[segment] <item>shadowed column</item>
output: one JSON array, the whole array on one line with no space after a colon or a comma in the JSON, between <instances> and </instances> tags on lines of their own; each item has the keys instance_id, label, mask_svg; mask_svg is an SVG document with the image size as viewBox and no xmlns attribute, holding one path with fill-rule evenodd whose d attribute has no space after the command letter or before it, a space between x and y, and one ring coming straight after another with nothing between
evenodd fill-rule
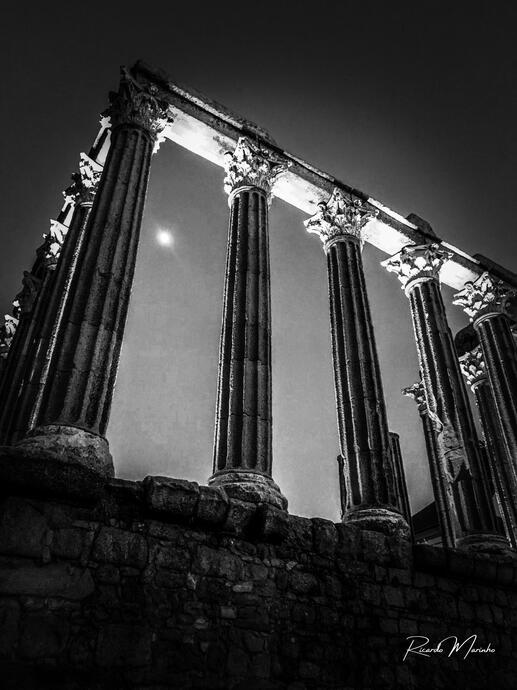
<instances>
[{"instance_id":1,"label":"shadowed column","mask_svg":"<svg viewBox=\"0 0 517 690\"><path fill-rule=\"evenodd\" d=\"M399 510L400 501L398 497L391 457L387 420L378 360L370 311L367 296L361 254L361 240L363 228L374 215L358 202L347 198L336 188L327 203L320 203L318 212L305 223L307 230L318 235L322 241L327 259L333 363L340 449L343 460L345 499L344 520L357 522L368 529L409 534L408 525Z\"/></svg>"},{"instance_id":2,"label":"shadowed column","mask_svg":"<svg viewBox=\"0 0 517 690\"><path fill-rule=\"evenodd\" d=\"M233 154L227 154L225 190L229 195L230 214L220 350L215 430L213 475L209 480L211 484L223 485L228 493L235 496L258 494L261 499L284 508L287 502L272 479L271 327L268 210L270 190L274 180L286 169L279 161L275 161L247 139L241 137Z\"/></svg>"},{"instance_id":3,"label":"shadowed column","mask_svg":"<svg viewBox=\"0 0 517 690\"><path fill-rule=\"evenodd\" d=\"M438 453L437 480L443 485L440 493L447 501L447 509L450 513L454 545L473 549L498 550L507 546L507 540L495 531L495 517L486 487L483 481L482 463L473 420L450 330L448 326L439 283L439 270L449 255L437 243L404 247L398 254L381 263L388 270L396 273L409 300L429 418L434 423Z\"/></svg>"},{"instance_id":4,"label":"shadowed column","mask_svg":"<svg viewBox=\"0 0 517 690\"><path fill-rule=\"evenodd\" d=\"M429 414L425 397L425 393L422 381L418 382L409 387L402 389L402 393L415 401L422 424L433 491L438 519L440 524L441 535L444 546L453 547L455 530L453 524L455 513L449 510L449 504L454 502L452 485L444 483L441 479L440 470L440 457L435 426Z\"/></svg>"},{"instance_id":5,"label":"shadowed column","mask_svg":"<svg viewBox=\"0 0 517 690\"><path fill-rule=\"evenodd\" d=\"M501 426L486 368L481 346L477 345L473 350L464 354L460 357L460 362L463 373L475 396L486 444L490 475L494 486L506 532L513 548L517 548L517 474L516 467L509 456L502 427Z\"/></svg>"},{"instance_id":6,"label":"shadowed column","mask_svg":"<svg viewBox=\"0 0 517 690\"><path fill-rule=\"evenodd\" d=\"M9 391L9 401L0 417L4 443L11 443L26 434L33 422L40 394L44 391L60 326L63 309L67 302L70 286L84 239L87 223L102 170L101 166L84 154L81 154L79 173L72 175L73 183L65 192L66 205L74 208L69 228L62 227L61 233L54 224L49 234L43 257L47 269L41 293L31 323L31 330L25 334L25 357L19 363L18 369L6 384Z\"/></svg>"},{"instance_id":7,"label":"shadowed column","mask_svg":"<svg viewBox=\"0 0 517 690\"><path fill-rule=\"evenodd\" d=\"M399 434L393 432L389 432L390 450L394 473L396 491L399 502L399 509L411 527L411 512L405 474Z\"/></svg>"},{"instance_id":8,"label":"shadowed column","mask_svg":"<svg viewBox=\"0 0 517 690\"><path fill-rule=\"evenodd\" d=\"M467 283L464 289L455 295L454 303L462 306L472 321L479 338L488 375L507 453L510 460L513 474L517 473L517 348L510 328L509 311L511 301L516 299L517 290L494 278L489 273L485 273L473 283ZM513 501L517 501L517 494L513 494Z\"/></svg>"},{"instance_id":9,"label":"shadowed column","mask_svg":"<svg viewBox=\"0 0 517 690\"><path fill-rule=\"evenodd\" d=\"M111 144L88 223L84 224L84 215L78 219L78 245L73 248L73 270L68 273L63 299L58 308L59 318L52 331L49 357L31 414L31 433L18 446L63 462L75 463L93 472L110 476L114 471L105 436L133 277L138 241L153 148L167 124L167 108L133 79L130 73L124 70L118 93L110 93L111 105L108 112L112 122Z\"/></svg>"}]
</instances>

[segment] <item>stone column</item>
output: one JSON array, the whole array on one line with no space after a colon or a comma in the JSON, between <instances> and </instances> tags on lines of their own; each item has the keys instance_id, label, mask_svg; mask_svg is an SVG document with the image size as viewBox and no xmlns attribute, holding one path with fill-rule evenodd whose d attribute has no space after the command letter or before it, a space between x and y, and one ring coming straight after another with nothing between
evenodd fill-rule
<instances>
[{"instance_id":1,"label":"stone column","mask_svg":"<svg viewBox=\"0 0 517 690\"><path fill-rule=\"evenodd\" d=\"M400 438L398 434L394 432L389 432L390 450L394 474L396 492L399 502L398 506L400 511L411 527L411 511L405 475L404 466L400 444Z\"/></svg>"},{"instance_id":2,"label":"stone column","mask_svg":"<svg viewBox=\"0 0 517 690\"><path fill-rule=\"evenodd\" d=\"M466 283L465 288L455 295L454 303L462 306L472 321L478 335L489 380L507 451L515 472L517 472L517 351L515 341L512 335L509 318L509 309L517 294L517 290L494 278L488 273L484 273L474 282ZM517 493L512 499L517 502Z\"/></svg>"},{"instance_id":3,"label":"stone column","mask_svg":"<svg viewBox=\"0 0 517 690\"><path fill-rule=\"evenodd\" d=\"M73 184L65 191L65 207L73 209L70 226L66 227L56 221L52 222L50 230L40 251L45 268L45 277L38 303L32 318L30 331L26 333L23 358L18 358L19 367L8 382L8 399L0 417L0 427L3 432L3 443L11 443L26 435L35 422L40 396L44 392L54 354L57 335L60 329L63 310L69 298L70 287L84 243L87 224L102 170L101 166L84 154L80 155L79 173L72 175Z\"/></svg>"},{"instance_id":4,"label":"stone column","mask_svg":"<svg viewBox=\"0 0 517 690\"><path fill-rule=\"evenodd\" d=\"M240 138L233 154L228 154L226 164L225 190L229 195L230 214L220 347L215 429L213 471L209 484L222 485L229 494L238 497L251 496L283 508L288 504L272 478L271 328L269 246L268 227L268 210L271 187L276 179L285 169L283 163L245 138Z\"/></svg>"},{"instance_id":5,"label":"stone column","mask_svg":"<svg viewBox=\"0 0 517 690\"><path fill-rule=\"evenodd\" d=\"M479 412L487 451L488 471L495 490L496 497L507 535L513 548L517 548L517 476L515 466L508 457L495 405L492 391L488 379L482 351L479 345L471 351L460 356L460 364L467 382L474 394Z\"/></svg>"},{"instance_id":6,"label":"stone column","mask_svg":"<svg viewBox=\"0 0 517 690\"><path fill-rule=\"evenodd\" d=\"M347 199L340 190L335 189L327 203L320 203L318 212L305 223L307 230L318 235L322 241L327 260L334 376L340 449L344 465L346 504L344 520L356 522L367 529L402 532L408 537L408 526L400 512L391 457L385 406L372 322L366 290L361 251L363 227L375 216L358 201Z\"/></svg>"},{"instance_id":7,"label":"stone column","mask_svg":"<svg viewBox=\"0 0 517 690\"><path fill-rule=\"evenodd\" d=\"M443 482L440 471L440 457L435 424L430 417L422 382L418 381L411 386L402 389L402 393L415 401L422 424L433 491L443 544L451 549L454 545L454 537L455 533L453 517L454 513L449 510L449 504L454 501L452 485Z\"/></svg>"},{"instance_id":8,"label":"stone column","mask_svg":"<svg viewBox=\"0 0 517 690\"><path fill-rule=\"evenodd\" d=\"M50 348L51 352L31 415L31 432L20 444L27 454L31 452L62 462L78 465L98 475L107 476L113 474L113 465L105 434L119 357L134 271L136 254L153 148L167 124L167 108L133 79L130 73L124 70L118 93L110 93L111 105L108 112L112 123L111 144L88 222L79 232L84 239L74 250L74 270L68 274L69 281L59 309L59 319L52 332Z\"/></svg>"},{"instance_id":9,"label":"stone column","mask_svg":"<svg viewBox=\"0 0 517 690\"><path fill-rule=\"evenodd\" d=\"M466 548L490 550L504 548L507 543L505 538L495 532L495 518L487 489L483 481L482 464L473 419L447 319L440 290L439 271L449 255L436 243L405 247L397 254L381 263L389 271L396 272L409 299L428 413L435 426L439 464L436 470L437 478L442 487L441 494L447 499L447 510L451 516L454 545Z\"/></svg>"}]
</instances>

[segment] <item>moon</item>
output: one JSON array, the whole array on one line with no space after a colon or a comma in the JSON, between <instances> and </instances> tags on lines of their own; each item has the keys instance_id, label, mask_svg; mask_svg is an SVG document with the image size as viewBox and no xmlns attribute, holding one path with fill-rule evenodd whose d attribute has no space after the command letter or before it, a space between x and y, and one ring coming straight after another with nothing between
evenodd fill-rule
<instances>
[{"instance_id":1,"label":"moon","mask_svg":"<svg viewBox=\"0 0 517 690\"><path fill-rule=\"evenodd\" d=\"M160 246L165 247L172 248L174 243L174 239L172 234L169 230L163 229L159 229L156 234L156 241Z\"/></svg>"}]
</instances>

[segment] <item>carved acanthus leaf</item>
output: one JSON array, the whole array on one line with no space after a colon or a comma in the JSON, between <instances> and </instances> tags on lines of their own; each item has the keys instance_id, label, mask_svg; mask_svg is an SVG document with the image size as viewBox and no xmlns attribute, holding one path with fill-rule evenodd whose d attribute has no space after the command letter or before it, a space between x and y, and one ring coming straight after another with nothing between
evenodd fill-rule
<instances>
[{"instance_id":1,"label":"carved acanthus leaf","mask_svg":"<svg viewBox=\"0 0 517 690\"><path fill-rule=\"evenodd\" d=\"M72 184L63 192L66 203L79 204L91 204L95 196L103 169L103 166L92 159L84 153L80 153L79 172L72 175Z\"/></svg>"},{"instance_id":2,"label":"carved acanthus leaf","mask_svg":"<svg viewBox=\"0 0 517 690\"><path fill-rule=\"evenodd\" d=\"M65 237L68 231L68 227L56 220L51 219L49 232L43 236L44 241L40 248L37 251L38 254L42 254L45 267L49 270L55 269L60 255Z\"/></svg>"},{"instance_id":3,"label":"carved acanthus leaf","mask_svg":"<svg viewBox=\"0 0 517 690\"><path fill-rule=\"evenodd\" d=\"M423 280L439 280L439 273L443 265L453 254L447 251L438 243L432 243L421 245L409 245L405 247L398 253L381 262L381 265L389 271L395 273L402 284L402 288L407 291L415 281L420 282Z\"/></svg>"},{"instance_id":4,"label":"carved acanthus leaf","mask_svg":"<svg viewBox=\"0 0 517 690\"><path fill-rule=\"evenodd\" d=\"M103 113L103 117L110 117L113 127L123 124L135 125L148 131L155 139L155 147L166 137L164 133L171 124L172 120L168 105L157 98L158 90L156 86L152 85L147 86L140 83L134 78L128 69L123 67L121 71L121 79L118 93L110 92L110 107Z\"/></svg>"},{"instance_id":5,"label":"carved acanthus leaf","mask_svg":"<svg viewBox=\"0 0 517 690\"><path fill-rule=\"evenodd\" d=\"M363 228L367 223L378 215L378 211L364 207L362 201L346 197L341 190L335 187L329 200L318 204L319 211L304 222L307 232L319 235L326 251L339 237L354 237L360 240L364 240Z\"/></svg>"},{"instance_id":6,"label":"carved acanthus leaf","mask_svg":"<svg viewBox=\"0 0 517 690\"><path fill-rule=\"evenodd\" d=\"M480 344L471 351L465 354L459 358L460 366L469 386L473 387L477 383L485 379L486 377L486 369Z\"/></svg>"},{"instance_id":7,"label":"carved acanthus leaf","mask_svg":"<svg viewBox=\"0 0 517 690\"><path fill-rule=\"evenodd\" d=\"M241 137L238 142L234 151L226 153L225 167L224 190L228 194L243 186L252 186L264 190L269 194L274 183L288 168L288 164L245 137Z\"/></svg>"},{"instance_id":8,"label":"carved acanthus leaf","mask_svg":"<svg viewBox=\"0 0 517 690\"><path fill-rule=\"evenodd\" d=\"M0 326L0 358L6 359L18 324L18 319L14 316L5 314L3 323Z\"/></svg>"},{"instance_id":9,"label":"carved acanthus leaf","mask_svg":"<svg viewBox=\"0 0 517 690\"><path fill-rule=\"evenodd\" d=\"M511 300L517 296L517 290L504 282L493 277L488 272L484 272L475 282L467 282L462 290L454 295L453 304L461 306L469 317L474 321L482 317L492 314L507 314L510 306Z\"/></svg>"},{"instance_id":10,"label":"carved acanthus leaf","mask_svg":"<svg viewBox=\"0 0 517 690\"><path fill-rule=\"evenodd\" d=\"M404 396L411 397L414 401L420 414L427 414L427 405L423 383L420 381L416 381L413 385L403 388L401 391Z\"/></svg>"}]
</instances>

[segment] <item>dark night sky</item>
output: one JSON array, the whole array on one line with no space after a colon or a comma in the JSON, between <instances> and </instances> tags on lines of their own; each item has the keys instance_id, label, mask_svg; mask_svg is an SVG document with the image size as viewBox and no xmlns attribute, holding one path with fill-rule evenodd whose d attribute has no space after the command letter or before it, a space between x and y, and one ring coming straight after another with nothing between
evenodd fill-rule
<instances>
[{"instance_id":1,"label":"dark night sky","mask_svg":"<svg viewBox=\"0 0 517 690\"><path fill-rule=\"evenodd\" d=\"M87 151L97 131L98 113L106 107L108 91L118 84L118 67L140 58L167 71L173 80L195 88L269 130L280 146L370 194L403 215L415 212L430 222L440 237L470 253L480 252L516 271L517 247L514 232L517 99L515 72L517 11L513 2L457 3L425 2L277 2L253 3L138 3L6 3L2 13L1 45L3 52L1 126L2 135L0 306L6 313L51 217L57 216L69 176L77 167L79 151ZM118 475L136 478L159 473L205 481L210 472L218 344L226 237L227 208L221 170L168 142L154 159L134 290L109 433ZM273 472L295 513L338 518L336 463L337 443L329 343L325 266L318 238L305 234L301 212L276 199L271 210L275 443ZM400 388L416 380L417 366L407 302L395 278L377 266L382 254L367 246L364 255L391 429L400 432L414 510L429 500L429 484L415 404L399 395ZM175 240L172 251L156 245L157 229L171 229ZM460 309L450 307L450 322L454 332L467 322Z\"/></svg>"}]
</instances>

